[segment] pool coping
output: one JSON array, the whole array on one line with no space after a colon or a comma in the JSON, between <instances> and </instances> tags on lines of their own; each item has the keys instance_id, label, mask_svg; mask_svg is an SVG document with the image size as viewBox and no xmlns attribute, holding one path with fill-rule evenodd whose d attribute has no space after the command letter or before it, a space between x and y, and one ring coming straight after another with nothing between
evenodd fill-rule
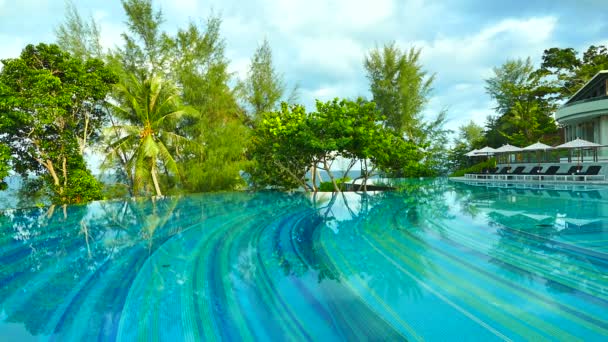
<instances>
[{"instance_id":1,"label":"pool coping","mask_svg":"<svg viewBox=\"0 0 608 342\"><path fill-rule=\"evenodd\" d=\"M542 185L544 184L549 185L591 185L608 186L608 181L586 181L578 180L580 181L566 180L561 181L549 180L535 180L503 179L488 179L478 178L454 177L448 177L449 181L462 182L489 183L496 183L519 184Z\"/></svg>"}]
</instances>

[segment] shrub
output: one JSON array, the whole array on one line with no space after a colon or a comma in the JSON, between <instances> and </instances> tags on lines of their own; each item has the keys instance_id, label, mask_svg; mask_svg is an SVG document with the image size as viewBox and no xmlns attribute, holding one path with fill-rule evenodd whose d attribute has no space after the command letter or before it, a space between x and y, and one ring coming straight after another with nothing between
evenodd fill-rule
<instances>
[{"instance_id":1,"label":"shrub","mask_svg":"<svg viewBox=\"0 0 608 342\"><path fill-rule=\"evenodd\" d=\"M495 158L490 158L489 160L476 164L464 169L458 170L454 172L449 176L452 177L461 177L465 175L467 173L479 173L483 171L483 169L485 169L495 167L496 163L496 162Z\"/></svg>"}]
</instances>

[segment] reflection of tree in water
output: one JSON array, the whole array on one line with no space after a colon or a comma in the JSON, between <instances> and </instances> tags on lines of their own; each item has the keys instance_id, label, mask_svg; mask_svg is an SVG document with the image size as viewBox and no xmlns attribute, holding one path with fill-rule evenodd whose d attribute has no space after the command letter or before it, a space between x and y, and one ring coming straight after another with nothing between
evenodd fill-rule
<instances>
[{"instance_id":1,"label":"reflection of tree in water","mask_svg":"<svg viewBox=\"0 0 608 342\"><path fill-rule=\"evenodd\" d=\"M129 283L150 253L179 228L167 223L174 214L178 199L165 199L155 202L143 201L107 202L93 203L87 206L51 207L44 209L5 210L0 217L0 237L1 241L0 260L4 266L0 270L0 304L5 312L7 322L23 322L28 331L34 335L61 334L63 327L75 321L77 312L83 309L89 295L104 299L92 303L95 307L92 311L115 322L98 321L91 319L87 324L91 333L95 333L95 325L116 324L128 289L117 290L118 286ZM106 279L112 276L121 275L116 279ZM104 327L98 326L99 332Z\"/></svg>"},{"instance_id":2,"label":"reflection of tree in water","mask_svg":"<svg viewBox=\"0 0 608 342\"><path fill-rule=\"evenodd\" d=\"M285 213L285 216L280 216L280 220L272 233L272 254L275 258L284 275L291 275L300 277L309 271L316 271L319 282L325 279L339 280L338 273L325 260L321 250L316 246L319 236L319 230L325 220L332 220L329 213L336 198L331 199L328 204L319 205L317 201L308 199L307 194L301 193L283 194L279 195L275 193L272 197L273 205L260 206L266 209L261 214L275 220L277 219L277 213Z\"/></svg>"},{"instance_id":3,"label":"reflection of tree in water","mask_svg":"<svg viewBox=\"0 0 608 342\"><path fill-rule=\"evenodd\" d=\"M447 183L440 181L403 180L397 185L399 190L394 192L385 192L373 194L357 193L358 199L353 201L344 196L340 204L345 206L350 217L339 222L339 234L345 234L338 241L337 248L344 248L348 242L357 245L356 251L343 251L354 255L348 261L354 271L384 298L400 298L404 296L416 298L421 296L421 290L416 280L387 261L387 256L407 269L416 269L411 273L419 280L423 280L429 272L433 272L434 266L425 256L429 248L423 237L425 230L431 229L442 235L441 227L427 225L428 220L449 217L449 212L444 196ZM335 221L335 217L325 215L336 201L335 194L327 207L320 211L325 223ZM377 247L380 253L365 241ZM331 260L328 256L324 260Z\"/></svg>"}]
</instances>

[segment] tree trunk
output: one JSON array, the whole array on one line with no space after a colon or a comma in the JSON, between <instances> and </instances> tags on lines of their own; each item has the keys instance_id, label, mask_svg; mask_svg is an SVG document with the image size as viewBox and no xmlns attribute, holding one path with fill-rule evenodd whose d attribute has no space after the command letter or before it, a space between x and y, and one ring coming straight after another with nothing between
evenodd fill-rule
<instances>
[{"instance_id":1,"label":"tree trunk","mask_svg":"<svg viewBox=\"0 0 608 342\"><path fill-rule=\"evenodd\" d=\"M316 163L313 163L312 169L311 171L312 179L312 183L313 191L316 193L318 190L316 184Z\"/></svg>"},{"instance_id":2,"label":"tree trunk","mask_svg":"<svg viewBox=\"0 0 608 342\"><path fill-rule=\"evenodd\" d=\"M50 174L53 179L54 185L58 187L60 187L60 182L58 177L54 169L54 168L53 164L51 160L47 160L46 162L42 162L42 164L46 167Z\"/></svg>"},{"instance_id":3,"label":"tree trunk","mask_svg":"<svg viewBox=\"0 0 608 342\"><path fill-rule=\"evenodd\" d=\"M308 192L312 189L307 183L298 177L286 167L284 166L279 162L275 160L273 160L274 164L278 167L286 172L304 188L305 192Z\"/></svg>"},{"instance_id":4,"label":"tree trunk","mask_svg":"<svg viewBox=\"0 0 608 342\"><path fill-rule=\"evenodd\" d=\"M82 140L80 146L79 145L80 153L83 157L84 156L84 152L87 144L88 132L89 121L90 121L88 113L85 113L85 125Z\"/></svg>"},{"instance_id":5,"label":"tree trunk","mask_svg":"<svg viewBox=\"0 0 608 342\"><path fill-rule=\"evenodd\" d=\"M152 178L156 193L156 196L161 197L162 197L162 193L157 179L156 170L154 163L153 164L151 170L151 174Z\"/></svg>"},{"instance_id":6,"label":"tree trunk","mask_svg":"<svg viewBox=\"0 0 608 342\"><path fill-rule=\"evenodd\" d=\"M323 162L324 168L328 175L333 185L335 193L336 192L340 192L340 190L331 171L326 159L324 159Z\"/></svg>"}]
</instances>

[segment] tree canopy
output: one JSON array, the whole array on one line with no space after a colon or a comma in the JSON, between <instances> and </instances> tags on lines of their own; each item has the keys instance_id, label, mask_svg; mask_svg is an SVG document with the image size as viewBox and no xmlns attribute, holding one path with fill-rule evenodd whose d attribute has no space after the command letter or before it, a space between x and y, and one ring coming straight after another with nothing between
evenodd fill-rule
<instances>
[{"instance_id":1,"label":"tree canopy","mask_svg":"<svg viewBox=\"0 0 608 342\"><path fill-rule=\"evenodd\" d=\"M300 186L305 189L316 189L316 182L308 183L305 177L310 171L313 175L315 168L323 169L329 176L335 191L340 191L331 165L340 157L351 159L351 164L346 172L357 162L361 162L363 174L368 179L377 169L388 173L398 173L417 164L423 156L418 147L399 134L391 127L386 127L381 123L384 118L376 108L374 103L361 100L353 101L335 99L327 102L317 101L315 112L307 114L302 106L282 104L281 110L265 113L259 126L254 129L250 151L250 155L255 164L251 168L251 180L256 187L277 187L283 189L290 189Z\"/></svg>"},{"instance_id":2,"label":"tree canopy","mask_svg":"<svg viewBox=\"0 0 608 342\"><path fill-rule=\"evenodd\" d=\"M373 49L365 58L364 64L367 74L373 99L381 113L386 117L386 124L413 141L418 141L421 134L420 128L422 121L422 109L427 102L432 83L435 75L429 75L423 70L419 60L421 51L412 47L407 51L403 51L393 43L384 45L382 49L378 48Z\"/></svg>"},{"instance_id":3,"label":"tree canopy","mask_svg":"<svg viewBox=\"0 0 608 342\"><path fill-rule=\"evenodd\" d=\"M282 75L276 71L273 64L271 47L266 38L261 45L256 50L252 58L246 80L240 82L240 91L246 107L249 109L250 115L255 122L259 121L262 113L274 110L285 94L286 88L285 82ZM295 95L295 88L292 96Z\"/></svg>"},{"instance_id":4,"label":"tree canopy","mask_svg":"<svg viewBox=\"0 0 608 342\"><path fill-rule=\"evenodd\" d=\"M26 177L30 173L46 176L55 202L64 203L78 202L99 198L99 186L86 167L83 157L86 147L99 138L100 129L107 118L107 112L104 108L104 102L111 87L116 81L116 77L99 59L89 59L82 61L64 52L56 45L39 44L26 46L19 58L3 60L4 67L0 73L0 107L3 119L0 135L3 143L10 147L12 154L19 157L13 160L14 170Z\"/></svg>"}]
</instances>

